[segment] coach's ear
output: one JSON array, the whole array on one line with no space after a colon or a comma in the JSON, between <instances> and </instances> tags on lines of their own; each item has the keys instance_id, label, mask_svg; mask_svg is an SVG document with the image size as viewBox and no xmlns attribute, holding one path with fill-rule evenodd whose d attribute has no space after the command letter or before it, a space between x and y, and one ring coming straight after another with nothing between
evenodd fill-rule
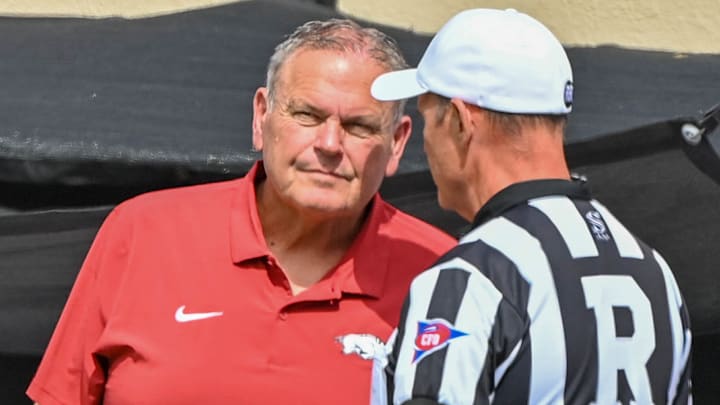
<instances>
[{"instance_id":1,"label":"coach's ear","mask_svg":"<svg viewBox=\"0 0 720 405\"><path fill-rule=\"evenodd\" d=\"M252 137L253 150L258 151L262 151L264 143L263 132L264 134L264 125L267 114L269 114L269 105L268 90L264 86L257 89L253 100Z\"/></svg>"}]
</instances>

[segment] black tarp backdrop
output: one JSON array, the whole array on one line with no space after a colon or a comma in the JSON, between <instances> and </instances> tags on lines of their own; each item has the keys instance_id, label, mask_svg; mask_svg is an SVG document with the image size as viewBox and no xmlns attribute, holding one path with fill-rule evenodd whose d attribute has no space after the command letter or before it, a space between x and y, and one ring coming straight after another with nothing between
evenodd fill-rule
<instances>
[{"instance_id":1,"label":"black tarp backdrop","mask_svg":"<svg viewBox=\"0 0 720 405\"><path fill-rule=\"evenodd\" d=\"M0 289L0 399L0 403L20 403L21 394L45 346L86 251L103 217L118 202L143 191L235 177L244 173L257 156L250 152L251 99L255 88L263 83L266 64L275 44L303 21L340 15L334 10L307 1L248 1L168 16L136 20L33 19L0 18ZM576 102L568 130L567 151L572 168L588 177L598 197L640 236L663 253L673 267L689 306L695 331L695 387L699 404L720 396L717 386L720 337L720 259L715 246L720 242L720 187L692 163L679 131L684 122L702 119L703 113L720 100L720 55L683 55L602 47L567 49L575 72ZM456 215L439 210L422 149L420 120L411 101L408 110L415 118L414 134L397 176L386 181L382 192L392 203L457 235L466 226ZM399 42L411 63L417 62L430 37L386 27ZM703 150L718 147L715 140Z\"/></svg>"}]
</instances>

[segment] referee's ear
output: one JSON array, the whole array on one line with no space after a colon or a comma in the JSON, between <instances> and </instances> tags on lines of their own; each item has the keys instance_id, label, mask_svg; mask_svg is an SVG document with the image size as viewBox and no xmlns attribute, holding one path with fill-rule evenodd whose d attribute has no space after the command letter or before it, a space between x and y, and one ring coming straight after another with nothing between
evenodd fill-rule
<instances>
[{"instance_id":1,"label":"referee's ear","mask_svg":"<svg viewBox=\"0 0 720 405\"><path fill-rule=\"evenodd\" d=\"M477 107L470 105L458 98L452 98L451 101L452 108L451 115L451 127L453 130L453 138L457 145L458 150L464 158L464 154L468 151L470 143L474 135L478 123L474 113L473 108L477 109Z\"/></svg>"}]
</instances>

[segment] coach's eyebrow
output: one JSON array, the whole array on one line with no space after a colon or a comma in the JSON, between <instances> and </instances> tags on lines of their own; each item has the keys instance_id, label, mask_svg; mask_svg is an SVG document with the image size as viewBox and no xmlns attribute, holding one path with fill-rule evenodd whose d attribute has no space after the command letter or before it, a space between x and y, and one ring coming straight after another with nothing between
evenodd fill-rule
<instances>
[{"instance_id":1,"label":"coach's eyebrow","mask_svg":"<svg viewBox=\"0 0 720 405\"><path fill-rule=\"evenodd\" d=\"M284 106L287 111L303 111L307 112L323 117L329 115L328 113L319 108L304 100L292 98L288 99Z\"/></svg>"}]
</instances>

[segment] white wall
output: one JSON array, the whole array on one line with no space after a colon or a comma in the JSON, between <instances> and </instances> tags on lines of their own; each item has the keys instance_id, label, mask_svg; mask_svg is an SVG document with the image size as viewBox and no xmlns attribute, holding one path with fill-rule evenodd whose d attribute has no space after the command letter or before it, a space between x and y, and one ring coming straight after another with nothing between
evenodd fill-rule
<instances>
[{"instance_id":1,"label":"white wall","mask_svg":"<svg viewBox=\"0 0 720 405\"><path fill-rule=\"evenodd\" d=\"M565 45L592 46L606 44L616 45L628 48L697 53L720 53L720 0L491 0L338 0L338 9L353 16L424 33L434 32L455 13L463 9L479 7L502 8L515 8L537 18L550 28Z\"/></svg>"},{"instance_id":2,"label":"white wall","mask_svg":"<svg viewBox=\"0 0 720 405\"><path fill-rule=\"evenodd\" d=\"M135 18L166 14L236 2L238 0L0 0L0 15L9 16L25 16L34 17L39 16L62 17L85 17L92 18L115 17Z\"/></svg>"},{"instance_id":3,"label":"white wall","mask_svg":"<svg viewBox=\"0 0 720 405\"><path fill-rule=\"evenodd\" d=\"M337 0L338 9L352 16L385 24L414 30L421 33L433 33L449 18L462 9L478 7L508 8L512 7L532 15L544 23L567 45L591 46L609 44L630 48L695 53L720 53L720 0L462 0ZM0 0L0 15L31 16L67 16L100 17L117 16L133 18L162 14L229 3L234 0Z\"/></svg>"}]
</instances>

